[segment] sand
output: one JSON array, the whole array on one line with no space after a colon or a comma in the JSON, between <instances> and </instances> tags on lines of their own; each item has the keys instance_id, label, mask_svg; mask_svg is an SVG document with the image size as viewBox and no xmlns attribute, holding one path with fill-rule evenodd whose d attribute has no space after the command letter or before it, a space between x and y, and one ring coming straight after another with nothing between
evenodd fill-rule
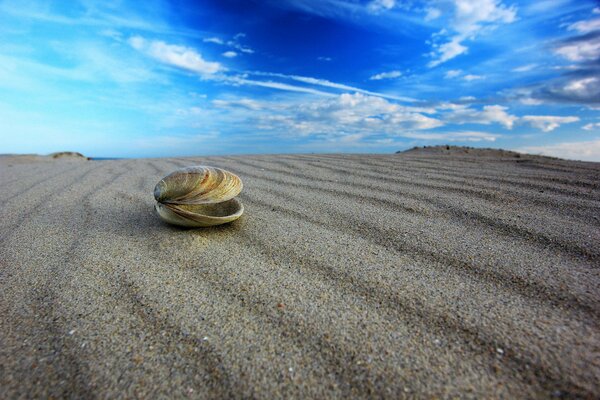
<instances>
[{"instance_id":1,"label":"sand","mask_svg":"<svg viewBox=\"0 0 600 400\"><path fill-rule=\"evenodd\" d=\"M394 398L578 398L600 398L600 164L494 153L422 151L393 155L300 155L209 157L99 161L15 161L14 156L0 159L0 398ZM166 225L154 213L152 191L158 180L178 167L205 163L228 169L242 177L245 187L240 197L247 212L231 225L190 231Z\"/></svg>"}]
</instances>

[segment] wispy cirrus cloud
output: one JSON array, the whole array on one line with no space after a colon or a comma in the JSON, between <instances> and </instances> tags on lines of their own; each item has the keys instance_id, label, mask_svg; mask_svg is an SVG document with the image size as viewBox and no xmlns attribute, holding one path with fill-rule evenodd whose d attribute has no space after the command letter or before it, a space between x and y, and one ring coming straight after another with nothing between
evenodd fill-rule
<instances>
[{"instance_id":1,"label":"wispy cirrus cloud","mask_svg":"<svg viewBox=\"0 0 600 400\"><path fill-rule=\"evenodd\" d=\"M454 15L450 22L450 27L451 33L444 29L435 36L441 37L450 37L445 43L434 43L432 52L429 55L434 59L428 63L428 67L435 67L467 52L468 48L463 42L475 39L484 28L492 29L501 24L509 24L515 21L517 12L516 7L504 5L500 0L453 0Z\"/></svg>"},{"instance_id":2,"label":"wispy cirrus cloud","mask_svg":"<svg viewBox=\"0 0 600 400\"><path fill-rule=\"evenodd\" d=\"M162 41L154 40L147 40L139 36L133 36L127 41L131 46L144 54L159 61L164 64L197 73L204 76L214 74L225 69L219 62L211 62L204 59L201 54L194 49L189 47L178 45L168 44Z\"/></svg>"},{"instance_id":3,"label":"wispy cirrus cloud","mask_svg":"<svg viewBox=\"0 0 600 400\"><path fill-rule=\"evenodd\" d=\"M344 84L329 81L329 80L311 77L294 75L289 75L277 73L253 71L248 73L253 75L260 76L274 77L292 80L308 84L330 88L344 91L360 93L367 95L380 97L392 100L407 102L415 102L415 99L408 97L370 91L360 88Z\"/></svg>"},{"instance_id":4,"label":"wispy cirrus cloud","mask_svg":"<svg viewBox=\"0 0 600 400\"><path fill-rule=\"evenodd\" d=\"M240 76L235 76L222 79L225 83L236 85L255 86L285 91L305 93L323 96L335 96L334 94L327 92L311 88L297 86L279 82L271 81L261 81L250 79L245 78Z\"/></svg>"},{"instance_id":5,"label":"wispy cirrus cloud","mask_svg":"<svg viewBox=\"0 0 600 400\"><path fill-rule=\"evenodd\" d=\"M402 72L397 70L393 70L393 71L384 72L373 75L368 79L372 80L375 80L392 79L402 76Z\"/></svg>"},{"instance_id":6,"label":"wispy cirrus cloud","mask_svg":"<svg viewBox=\"0 0 600 400\"><path fill-rule=\"evenodd\" d=\"M241 40L247 36L243 33L237 33L233 38L229 40L225 40L221 38L215 36L202 39L204 43L210 43L222 46L225 46L238 51L239 52L249 54L253 54L254 50L251 48L240 43L240 39ZM229 51L227 53L232 52L234 51Z\"/></svg>"},{"instance_id":7,"label":"wispy cirrus cloud","mask_svg":"<svg viewBox=\"0 0 600 400\"><path fill-rule=\"evenodd\" d=\"M524 65L517 67L514 68L510 71L515 72L527 72L532 70L536 68L537 66L537 64L526 64L528 65Z\"/></svg>"}]
</instances>

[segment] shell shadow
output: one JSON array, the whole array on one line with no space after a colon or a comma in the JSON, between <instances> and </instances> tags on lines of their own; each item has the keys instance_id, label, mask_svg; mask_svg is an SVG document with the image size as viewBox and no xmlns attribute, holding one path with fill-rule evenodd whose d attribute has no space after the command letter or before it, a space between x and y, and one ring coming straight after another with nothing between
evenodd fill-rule
<instances>
[{"instance_id":1,"label":"shell shadow","mask_svg":"<svg viewBox=\"0 0 600 400\"><path fill-rule=\"evenodd\" d=\"M139 236L145 236L151 231L151 236L162 235L172 236L181 234L215 236L223 237L235 234L241 230L245 224L245 215L234 221L226 224L202 228L187 228L169 224L164 221L159 217L154 209L154 204L150 202L132 202L123 203L118 207L101 203L94 204L93 211L88 209L90 221L86 229L91 232L96 231L105 233L109 232L123 238L129 238Z\"/></svg>"}]
</instances>

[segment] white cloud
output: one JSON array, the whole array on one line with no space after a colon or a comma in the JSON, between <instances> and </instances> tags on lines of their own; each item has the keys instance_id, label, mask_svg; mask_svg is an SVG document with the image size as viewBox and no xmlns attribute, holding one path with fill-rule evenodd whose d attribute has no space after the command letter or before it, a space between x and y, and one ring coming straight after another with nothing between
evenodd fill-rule
<instances>
[{"instance_id":1,"label":"white cloud","mask_svg":"<svg viewBox=\"0 0 600 400\"><path fill-rule=\"evenodd\" d=\"M452 39L452 40L437 47L433 54L437 53L437 59L431 61L428 64L429 67L434 67L443 63L455 57L468 51L468 48L460 43L463 39L460 37L456 37Z\"/></svg>"},{"instance_id":2,"label":"white cloud","mask_svg":"<svg viewBox=\"0 0 600 400\"><path fill-rule=\"evenodd\" d=\"M441 16L441 12L439 9L435 8L427 8L426 10L425 21L429 21L434 20L440 17Z\"/></svg>"},{"instance_id":3,"label":"white cloud","mask_svg":"<svg viewBox=\"0 0 600 400\"><path fill-rule=\"evenodd\" d=\"M445 75L445 78L449 79L457 77L462 73L462 70L458 69L459 70L448 70Z\"/></svg>"},{"instance_id":4,"label":"white cloud","mask_svg":"<svg viewBox=\"0 0 600 400\"><path fill-rule=\"evenodd\" d=\"M598 30L600 30L600 18L585 20L579 21L568 26L568 30L575 30L581 33L586 33Z\"/></svg>"},{"instance_id":5,"label":"white cloud","mask_svg":"<svg viewBox=\"0 0 600 400\"><path fill-rule=\"evenodd\" d=\"M239 39L245 38L246 34L242 33L237 33L233 38L233 40L224 41L224 40L218 37L212 37L203 39L203 42L214 43L223 46L227 46L237 50L244 53L250 54L254 53L254 50L246 46L244 46L239 43Z\"/></svg>"},{"instance_id":6,"label":"white cloud","mask_svg":"<svg viewBox=\"0 0 600 400\"><path fill-rule=\"evenodd\" d=\"M201 75L210 75L224 70L220 63L205 61L201 55L194 49L188 47L177 45L173 45L160 41L149 41L139 36L134 36L129 39L129 44L135 49L165 64L171 65L179 68L195 72Z\"/></svg>"},{"instance_id":7,"label":"white cloud","mask_svg":"<svg viewBox=\"0 0 600 400\"><path fill-rule=\"evenodd\" d=\"M600 14L600 7L596 7L591 11L595 14Z\"/></svg>"},{"instance_id":8,"label":"white cloud","mask_svg":"<svg viewBox=\"0 0 600 400\"><path fill-rule=\"evenodd\" d=\"M501 0L454 0L455 11L454 16L451 22L451 28L454 33L450 40L440 45L434 44L434 49L431 55L434 59L428 63L428 67L434 67L467 52L468 48L462 43L466 40L473 40L484 27L492 28L501 23L512 23L516 18L516 10L514 6L508 7L502 4ZM437 35L443 34L443 31Z\"/></svg>"},{"instance_id":9,"label":"white cloud","mask_svg":"<svg viewBox=\"0 0 600 400\"><path fill-rule=\"evenodd\" d=\"M529 106L539 105L543 104L543 101L535 98L529 97L523 97L519 99L520 103L524 104L525 105L531 105Z\"/></svg>"},{"instance_id":10,"label":"white cloud","mask_svg":"<svg viewBox=\"0 0 600 400\"><path fill-rule=\"evenodd\" d=\"M223 53L222 52L222 56L229 58L233 58L237 56L237 53L233 51L227 51Z\"/></svg>"},{"instance_id":11,"label":"white cloud","mask_svg":"<svg viewBox=\"0 0 600 400\"><path fill-rule=\"evenodd\" d=\"M383 98L356 93L352 94L346 93L337 96L319 100L283 103L279 102L270 108L266 106L262 112L249 114L247 124L266 131L277 132L281 135L292 137L305 136L312 136L329 139L350 135L359 135L381 139L381 135L396 137L406 130L417 130L430 129L442 126L443 122L415 111L411 108L387 101Z\"/></svg>"},{"instance_id":12,"label":"white cloud","mask_svg":"<svg viewBox=\"0 0 600 400\"><path fill-rule=\"evenodd\" d=\"M569 159L587 161L600 161L600 138L591 141L573 142L567 142L538 146L529 146L516 149L518 151L526 153L538 154Z\"/></svg>"},{"instance_id":13,"label":"white cloud","mask_svg":"<svg viewBox=\"0 0 600 400\"><path fill-rule=\"evenodd\" d=\"M369 78L371 80L376 80L391 79L396 78L401 76L403 74L399 71L397 70L393 70L395 71L384 72L374 75Z\"/></svg>"},{"instance_id":14,"label":"white cloud","mask_svg":"<svg viewBox=\"0 0 600 400\"><path fill-rule=\"evenodd\" d=\"M379 12L392 9L395 5L395 0L373 0L367 5L367 10L372 13L379 13Z\"/></svg>"},{"instance_id":15,"label":"white cloud","mask_svg":"<svg viewBox=\"0 0 600 400\"><path fill-rule=\"evenodd\" d=\"M600 40L595 36L590 38L572 41L565 41L554 49L555 53L571 61L581 62L582 61L592 61L600 58Z\"/></svg>"},{"instance_id":16,"label":"white cloud","mask_svg":"<svg viewBox=\"0 0 600 400\"><path fill-rule=\"evenodd\" d=\"M331 57L327 57L321 56L316 59L320 61L324 61L328 62L333 60L332 59Z\"/></svg>"},{"instance_id":17,"label":"white cloud","mask_svg":"<svg viewBox=\"0 0 600 400\"><path fill-rule=\"evenodd\" d=\"M483 79L484 77L479 75L467 74L469 75L465 75L462 79L466 81L470 81Z\"/></svg>"},{"instance_id":18,"label":"white cloud","mask_svg":"<svg viewBox=\"0 0 600 400\"><path fill-rule=\"evenodd\" d=\"M600 77L597 76L592 69L587 70L582 69L573 73L565 74L561 77L545 83L533 92L534 97L544 100L585 104L588 108L593 108L600 104Z\"/></svg>"},{"instance_id":19,"label":"white cloud","mask_svg":"<svg viewBox=\"0 0 600 400\"><path fill-rule=\"evenodd\" d=\"M537 64L529 64L525 65L518 67L512 69L512 72L527 72L537 67Z\"/></svg>"},{"instance_id":20,"label":"white cloud","mask_svg":"<svg viewBox=\"0 0 600 400\"><path fill-rule=\"evenodd\" d=\"M454 105L451 112L445 114L444 119L447 121L460 124L474 123L488 125L494 123L498 123L504 126L508 129L512 129L513 125L519 118L506 112L507 108L499 105L487 105L480 111L460 105Z\"/></svg>"},{"instance_id":21,"label":"white cloud","mask_svg":"<svg viewBox=\"0 0 600 400\"><path fill-rule=\"evenodd\" d=\"M336 96L330 93L310 88L296 86L278 82L268 81L262 81L252 80L241 77L231 77L223 81L234 85L238 85L255 86L268 88L286 91L307 93L312 94L324 96Z\"/></svg>"},{"instance_id":22,"label":"white cloud","mask_svg":"<svg viewBox=\"0 0 600 400\"><path fill-rule=\"evenodd\" d=\"M411 98L389 94L373 92L359 88L322 79L295 75L288 75L276 73L254 71L251 74L259 76L264 76L275 77L293 80L304 83L314 85L352 92L356 92L368 95L380 97L393 100L408 102L415 102L416 100Z\"/></svg>"},{"instance_id":23,"label":"white cloud","mask_svg":"<svg viewBox=\"0 0 600 400\"><path fill-rule=\"evenodd\" d=\"M471 131L463 131L461 132L452 132L430 133L421 132L415 133L412 132L399 134L400 136L410 138L428 140L441 140L455 142L453 141L470 142L488 141L492 142L502 135L500 135L487 132Z\"/></svg>"},{"instance_id":24,"label":"white cloud","mask_svg":"<svg viewBox=\"0 0 600 400\"><path fill-rule=\"evenodd\" d=\"M203 42L219 44L220 45L224 45L224 41L221 39L217 37L210 37L212 38L207 38L203 39Z\"/></svg>"},{"instance_id":25,"label":"white cloud","mask_svg":"<svg viewBox=\"0 0 600 400\"><path fill-rule=\"evenodd\" d=\"M600 129L600 122L596 123L589 123L582 127L582 129L587 130L593 130Z\"/></svg>"},{"instance_id":26,"label":"white cloud","mask_svg":"<svg viewBox=\"0 0 600 400\"><path fill-rule=\"evenodd\" d=\"M528 123L532 126L545 132L549 132L557 128L562 124L575 122L579 121L579 117L570 116L566 117L554 116L536 116L528 115L521 117L521 120Z\"/></svg>"},{"instance_id":27,"label":"white cloud","mask_svg":"<svg viewBox=\"0 0 600 400\"><path fill-rule=\"evenodd\" d=\"M600 78L596 77L586 77L588 78L574 79L565 84L563 88L563 92L573 96L581 97L585 97L600 93Z\"/></svg>"}]
</instances>

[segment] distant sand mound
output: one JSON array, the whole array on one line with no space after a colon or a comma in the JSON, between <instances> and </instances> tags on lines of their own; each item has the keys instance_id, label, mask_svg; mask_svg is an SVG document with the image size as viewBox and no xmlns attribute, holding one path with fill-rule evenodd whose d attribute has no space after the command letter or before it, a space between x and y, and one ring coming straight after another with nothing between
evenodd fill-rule
<instances>
[{"instance_id":1,"label":"distant sand mound","mask_svg":"<svg viewBox=\"0 0 600 400\"><path fill-rule=\"evenodd\" d=\"M0 155L0 164L11 166L13 165L46 162L52 162L56 160L63 161L87 161L91 159L77 152L57 152L48 155L26 154L4 154Z\"/></svg>"},{"instance_id":2,"label":"distant sand mound","mask_svg":"<svg viewBox=\"0 0 600 400\"><path fill-rule=\"evenodd\" d=\"M76 159L80 159L89 160L89 158L85 156L78 152L75 152L66 151L62 152L59 152L53 153L48 156L49 157L56 159L63 158Z\"/></svg>"},{"instance_id":3,"label":"distant sand mound","mask_svg":"<svg viewBox=\"0 0 600 400\"><path fill-rule=\"evenodd\" d=\"M442 154L455 155L465 154L476 156L502 158L513 158L530 157L530 155L521 154L517 152L500 149L484 148L476 148L464 146L439 145L437 146L430 146L416 147L403 151L395 152L398 154L409 154L420 155L433 154L438 155Z\"/></svg>"}]
</instances>

